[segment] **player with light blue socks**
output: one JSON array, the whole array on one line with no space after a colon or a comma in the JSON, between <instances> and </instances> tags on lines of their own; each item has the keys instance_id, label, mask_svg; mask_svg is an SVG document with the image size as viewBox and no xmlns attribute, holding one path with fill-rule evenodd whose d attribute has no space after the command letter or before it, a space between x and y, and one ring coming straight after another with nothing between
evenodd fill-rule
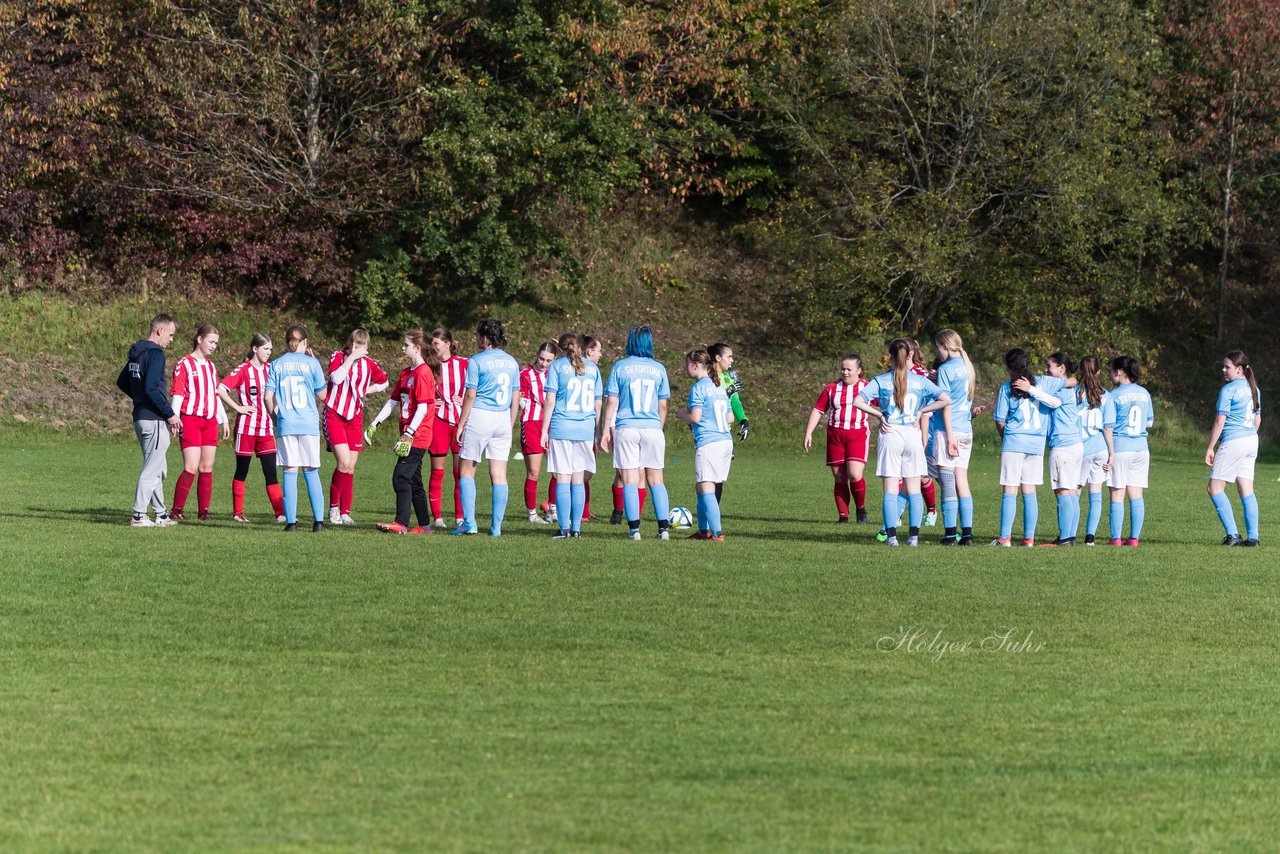
<instances>
[{"instance_id":1,"label":"player with light blue socks","mask_svg":"<svg viewBox=\"0 0 1280 854\"><path fill-rule=\"evenodd\" d=\"M1222 363L1222 373L1225 383L1218 397L1216 412L1204 460L1211 467L1208 494L1226 533L1222 545L1254 547L1259 546L1259 517L1257 497L1253 490L1261 414L1260 394L1254 374L1247 357L1242 351L1235 350L1226 354ZM1246 531L1245 538L1240 537L1230 502L1225 493L1226 484L1232 481L1236 483L1242 506Z\"/></svg>"}]
</instances>

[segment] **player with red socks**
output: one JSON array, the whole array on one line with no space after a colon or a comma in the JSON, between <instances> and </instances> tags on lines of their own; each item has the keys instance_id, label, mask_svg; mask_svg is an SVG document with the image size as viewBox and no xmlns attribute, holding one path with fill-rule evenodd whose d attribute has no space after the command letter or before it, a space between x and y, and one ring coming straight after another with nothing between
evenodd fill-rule
<instances>
[{"instance_id":1,"label":"player with red socks","mask_svg":"<svg viewBox=\"0 0 1280 854\"><path fill-rule=\"evenodd\" d=\"M520 373L521 404L520 443L526 471L524 494L529 522L533 524L548 524L548 520L538 515L538 486L543 457L547 450L541 443L544 422L549 415L543 406L547 368L555 360L558 350L555 342L546 341L539 346L533 362ZM556 478L552 473L549 494L553 493Z\"/></svg>"},{"instance_id":2,"label":"player with red socks","mask_svg":"<svg viewBox=\"0 0 1280 854\"><path fill-rule=\"evenodd\" d=\"M204 324L199 327L193 340L193 351L181 359L174 368L172 390L174 411L180 415L182 423L180 442L183 457L184 469L176 484L171 516L178 521L186 521L184 509L192 484L197 486L198 519L208 519L213 490L213 470L219 433L223 439L230 438L230 429L224 407L218 395L218 374L210 357L216 350L220 335L216 327L211 324Z\"/></svg>"},{"instance_id":3,"label":"player with red socks","mask_svg":"<svg viewBox=\"0 0 1280 854\"><path fill-rule=\"evenodd\" d=\"M273 419L267 413L263 396L270 368L268 364L273 350L273 340L263 332L252 337L247 359L226 377L219 386L218 393L224 403L239 414L236 424L234 446L236 457L236 470L232 485L233 520L246 524L250 520L244 515L245 487L251 460L256 454L263 470L267 494L277 521L283 521L284 513L282 491L277 479L276 448Z\"/></svg>"},{"instance_id":4,"label":"player with red socks","mask_svg":"<svg viewBox=\"0 0 1280 854\"><path fill-rule=\"evenodd\" d=\"M839 523L849 523L849 503L854 500L857 524L867 524L865 505L866 487L864 472L869 453L870 435L867 416L853 405L856 396L868 382L861 378L862 363L859 354L849 354L842 359L839 380L826 386L811 410L803 441L804 451L808 453L812 445L812 435L819 421L825 416L827 421L826 464L831 468L834 478L834 494Z\"/></svg>"},{"instance_id":5,"label":"player with red socks","mask_svg":"<svg viewBox=\"0 0 1280 854\"><path fill-rule=\"evenodd\" d=\"M332 354L329 365L328 389L324 417L325 434L336 460L329 493L329 523L336 525L355 525L350 513L353 501L354 473L363 444L363 400L365 395L385 390L388 385L388 378L380 366L368 356L369 332L363 328L357 328L350 333L343 349Z\"/></svg>"},{"instance_id":6,"label":"player with red socks","mask_svg":"<svg viewBox=\"0 0 1280 854\"><path fill-rule=\"evenodd\" d=\"M463 522L462 502L459 485L459 455L461 448L456 428L461 411L468 359L458 355L451 333L448 329L438 328L432 331L430 344L439 362L439 381L437 388L436 422L429 451L431 458L431 474L428 494L431 512L435 519L435 527L446 528L451 527L442 517L442 493L447 459L452 453L453 461L455 527Z\"/></svg>"}]
</instances>

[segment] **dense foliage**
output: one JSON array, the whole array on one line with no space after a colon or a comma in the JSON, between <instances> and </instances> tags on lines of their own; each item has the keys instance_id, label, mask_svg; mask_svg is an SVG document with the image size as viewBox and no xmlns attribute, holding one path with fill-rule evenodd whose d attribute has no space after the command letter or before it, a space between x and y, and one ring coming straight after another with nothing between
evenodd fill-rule
<instances>
[{"instance_id":1,"label":"dense foliage","mask_svg":"<svg viewBox=\"0 0 1280 854\"><path fill-rule=\"evenodd\" d=\"M573 283L582 263L566 233L626 194L659 193L734 228L788 284L772 295L792 301L799 334L813 341L879 329L1004 328L1029 338L1056 336L1079 346L1152 344L1152 317L1164 332L1220 339L1231 307L1263 301L1275 271L1280 193L1280 0L1181 0L1172 4L966 0L691 0L684 2L509 0L192 0L0 0L0 275L8 286L91 271L107 281L174 270L215 286L357 314L373 325L395 326L424 304L472 305L519 298L538 275Z\"/></svg>"}]
</instances>

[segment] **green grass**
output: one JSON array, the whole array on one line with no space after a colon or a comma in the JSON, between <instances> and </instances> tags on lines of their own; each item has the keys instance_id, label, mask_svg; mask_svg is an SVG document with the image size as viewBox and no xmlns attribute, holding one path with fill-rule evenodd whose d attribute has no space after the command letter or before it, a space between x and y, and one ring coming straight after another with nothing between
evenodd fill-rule
<instances>
[{"instance_id":1,"label":"green grass","mask_svg":"<svg viewBox=\"0 0 1280 854\"><path fill-rule=\"evenodd\" d=\"M362 528L286 536L266 519L259 471L250 476L251 529L223 521L136 532L125 525L139 455L125 444L42 444L9 442L0 487L0 615L5 680L0 695L0 845L7 849L229 848L644 849L920 848L999 849L1271 848L1280 814L1273 792L1280 742L1274 723L1278 614L1269 526L1261 550L1220 550L1218 524L1203 493L1204 467L1184 458L1156 461L1141 549L1001 550L886 549L871 542L872 528L835 525L822 458L741 446L725 496L725 544L623 540L619 528L590 524L582 541L554 542L522 521L516 492L504 538L396 538ZM878 650L879 640L911 627L975 646L1004 626L1045 645L1036 652ZM390 514L389 455L381 448L360 462L355 516L367 524ZM994 457L976 460L978 531L990 536L996 506ZM692 507L689 449L674 442L668 472L674 502ZM231 455L219 455L214 511L226 519ZM1277 466L1259 469L1265 523ZM1054 523L1050 498L1042 498L1042 537ZM596 512L610 502L602 483Z\"/></svg>"}]
</instances>

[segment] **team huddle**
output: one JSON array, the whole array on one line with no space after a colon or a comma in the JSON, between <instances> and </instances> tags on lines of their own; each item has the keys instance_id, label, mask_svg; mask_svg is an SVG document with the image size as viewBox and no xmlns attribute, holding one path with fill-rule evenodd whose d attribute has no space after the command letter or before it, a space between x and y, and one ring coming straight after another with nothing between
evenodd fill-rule
<instances>
[{"instance_id":1,"label":"team huddle","mask_svg":"<svg viewBox=\"0 0 1280 854\"><path fill-rule=\"evenodd\" d=\"M272 510L286 531L296 531L299 473L306 486L315 533L330 525L352 525L355 473L360 453L398 409L398 428L392 485L396 498L396 519L376 526L389 534L423 535L449 526L442 513L445 464L452 456L454 488L453 536L477 535L475 477L481 462L487 459L491 485L490 536L500 537L509 496L507 470L517 423L526 470L525 503L531 524L557 524L556 539L579 538L583 520L591 520L589 483L596 470L596 449L612 454L615 471L613 523L627 522L630 537L638 540L645 498L651 499L659 539L670 539L672 510L664 482L666 421L671 390L666 368L653 358L653 338L648 326L631 328L624 358L613 365L606 383L598 366L602 347L592 336L564 335L539 347L533 363L525 369L503 349L507 342L501 322L490 319L478 324L475 355L462 358L448 329L406 331L401 350L408 363L392 385L385 371L368 355L369 332L357 328L330 358L327 373L310 349L305 327L293 326L286 332L286 352L272 361L273 341L265 334L254 335L244 362L221 380L211 358L219 346L219 330L208 324L198 327L189 353L173 369L170 400L162 358L177 329L173 318L161 314L153 320L149 337L135 344L116 383L134 402L133 419L143 456L131 523L135 527L165 527L186 521L191 485L197 485L197 520L209 519L217 443L232 436L229 411L235 412L236 473L232 483L233 519L244 524L245 485L253 456L259 457ZM718 502L734 453L730 424L737 418L741 440L749 433L730 347L720 344L686 354L686 371L694 383L686 406L674 414L694 432L698 530L690 539L723 540ZM163 493L169 434L178 434L184 465L168 507ZM326 514L320 471L322 439L335 457ZM390 398L366 428L364 398L390 388ZM547 502L537 503L543 457L551 477ZM430 455L430 486L424 486L421 467Z\"/></svg>"},{"instance_id":2,"label":"team huddle","mask_svg":"<svg viewBox=\"0 0 1280 854\"><path fill-rule=\"evenodd\" d=\"M525 466L524 503L530 524L557 526L554 538L578 538L589 511L597 450L611 454L614 467L612 524L627 522L630 538L639 539L644 502L651 501L659 539L669 539L673 514L664 479L670 381L665 367L654 359L651 329L631 327L624 354L604 379L599 367L601 342L569 333L540 345L527 368L506 352L502 322L489 319L478 324L475 355L462 357L448 329L405 332L401 351L408 363L394 382L368 354L369 332L356 328L324 368L309 347L306 328L293 325L286 333L286 352L274 359L270 336L255 334L243 362L221 379L211 359L219 345L219 330L206 323L172 373L172 399L166 389L162 351L174 339L174 319L162 314L153 320L150 336L134 345L117 384L134 402L134 426L144 457L131 520L134 527L163 527L186 521L190 487L196 486L198 520L209 518L217 443L233 435L228 412L234 411L233 519L244 523L245 486L253 456L259 458L272 511L287 532L296 530L299 473L306 485L315 531L330 525L352 525L356 462L381 425L398 413L394 471L395 519L376 526L386 532L418 536L445 527L457 536L476 535L476 473L486 459L491 483L491 536L500 537L509 499L508 464L517 434ZM1109 494L1109 545L1139 546L1143 526L1154 408L1135 359L1119 356L1105 367L1112 389L1103 389L1103 362L1091 355L1074 364L1064 352L1053 353L1037 376L1024 349L1012 349L1004 356L1008 378L998 389L993 416L1001 437L999 529L992 546L1011 546L1021 493L1022 546L1036 546L1037 489L1044 481L1046 446L1050 484L1057 502L1057 536L1044 546L1074 546L1081 527L1082 497L1088 495L1083 544L1096 544L1105 487ZM826 463L833 471L838 522L867 523L865 470L871 451L871 421L878 422L876 474L883 482L881 542L896 547L905 514L908 546L918 546L921 525L936 525L939 490L945 547L973 545L974 500L968 476L973 440L975 374L959 334L947 329L935 335L936 361L928 368L914 339L896 338L888 346L889 371L867 380L858 354L843 357L839 379L824 388L810 415L802 444L808 452L818 421L827 421ZM690 539L724 540L720 508L734 453L732 422L743 440L750 432L728 344L687 352L683 368L693 383L686 406L674 413L694 434L697 532ZM1255 377L1243 352L1231 351L1223 358L1223 386L1205 458L1211 468L1208 493L1225 530L1224 545L1258 546L1258 504L1252 489L1262 407ZM170 432L179 435L184 467L167 510L162 487ZM319 473L322 439L335 458L326 504ZM390 387L390 398L366 427L363 399ZM1241 537L1225 489L1234 480L1243 506L1246 533ZM452 526L444 516L443 486L450 457L454 488ZM537 502L543 463L550 475L546 501ZM421 468L429 455L431 475L425 485Z\"/></svg>"},{"instance_id":3,"label":"team huddle","mask_svg":"<svg viewBox=\"0 0 1280 854\"><path fill-rule=\"evenodd\" d=\"M1044 483L1046 445L1051 486L1057 501L1057 537L1041 546L1075 546L1080 527L1082 494L1088 495L1084 545L1094 545L1102 514L1103 487L1109 489L1109 545L1138 547L1144 522L1150 460L1148 431L1155 421L1151 395L1138 382L1141 370L1136 360L1123 355L1109 362L1110 392L1102 389L1102 362L1090 355L1073 364L1065 353L1056 352L1046 360L1044 374L1034 375L1027 352L1014 348L1004 356L1008 379L999 387L993 416L1001 438L999 531L991 546L1011 547L1020 493L1022 497L1022 546L1034 546L1038 518L1037 487ZM853 353L842 360L839 380L825 387L809 417L804 439L805 451L811 447L813 430L824 416L827 422L827 462L835 477L835 501L840 522L848 522L852 499L859 523L866 523L864 469L869 457L871 419L878 421L877 476L883 479L882 529L877 539L895 547L904 511L908 518L907 546L918 546L921 523L935 524L935 481L942 486L943 546L973 545L973 499L967 474L973 443L972 418L984 408L974 404L974 370L957 332L943 329L935 338L937 358L932 371L925 367L916 341L898 337L887 348L891 370L870 380L861 379L862 359ZM1258 546L1258 507L1253 485L1262 407L1256 380L1244 352L1232 351L1223 358L1223 380L1205 460L1211 468L1208 492L1226 532L1223 546ZM1241 537L1224 487L1234 480L1243 505L1246 533ZM1125 500L1128 504L1129 530L1124 536Z\"/></svg>"}]
</instances>

